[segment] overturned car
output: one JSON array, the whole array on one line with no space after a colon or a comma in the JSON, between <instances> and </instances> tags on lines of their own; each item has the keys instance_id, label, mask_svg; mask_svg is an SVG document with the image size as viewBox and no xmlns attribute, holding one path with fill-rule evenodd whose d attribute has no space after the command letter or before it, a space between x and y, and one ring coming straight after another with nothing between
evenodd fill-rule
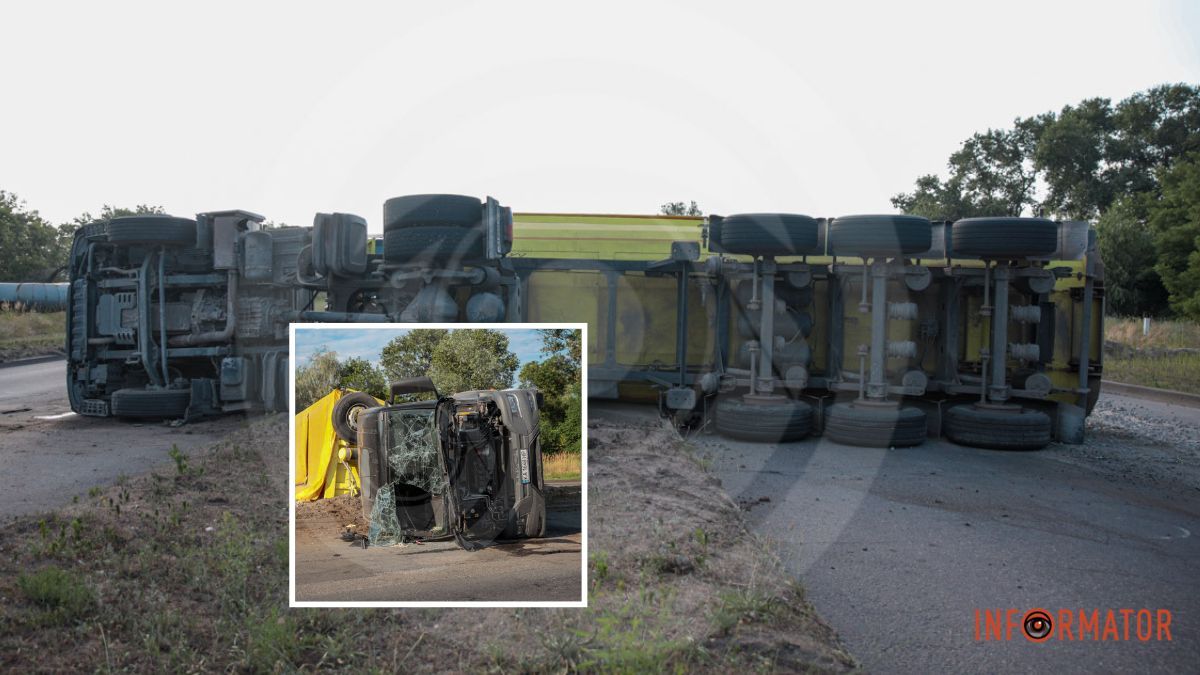
<instances>
[{"instance_id":1,"label":"overturned car","mask_svg":"<svg viewBox=\"0 0 1200 675\"><path fill-rule=\"evenodd\" d=\"M364 394L349 394L334 413L343 417L337 428L355 431L362 506L369 523L369 539L372 545L385 545L414 540L453 538L465 550L476 550L500 540L544 536L546 515L539 429L540 393L535 389L479 390L441 396L427 376L392 383L389 405L377 406L374 399ZM401 396L432 394L435 398L398 404Z\"/></svg>"}]
</instances>

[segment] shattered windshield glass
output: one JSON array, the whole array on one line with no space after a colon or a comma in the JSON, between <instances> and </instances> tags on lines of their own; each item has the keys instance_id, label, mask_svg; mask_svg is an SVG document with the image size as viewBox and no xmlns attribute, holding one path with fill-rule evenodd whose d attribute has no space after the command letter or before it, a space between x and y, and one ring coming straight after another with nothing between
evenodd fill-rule
<instances>
[{"instance_id":1,"label":"shattered windshield glass","mask_svg":"<svg viewBox=\"0 0 1200 675\"><path fill-rule=\"evenodd\" d=\"M447 527L445 505L446 481L440 465L436 443L433 409L391 410L384 420L386 449L390 480L378 491L370 519L368 537L372 546L384 546L402 543L408 538L433 538L447 535Z\"/></svg>"}]
</instances>

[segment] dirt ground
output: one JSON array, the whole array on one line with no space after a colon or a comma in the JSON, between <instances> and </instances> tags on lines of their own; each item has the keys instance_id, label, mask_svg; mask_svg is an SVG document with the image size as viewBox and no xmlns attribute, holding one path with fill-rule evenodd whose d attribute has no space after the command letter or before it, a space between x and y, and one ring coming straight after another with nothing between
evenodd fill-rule
<instances>
[{"instance_id":1,"label":"dirt ground","mask_svg":"<svg viewBox=\"0 0 1200 675\"><path fill-rule=\"evenodd\" d=\"M588 608L584 609L444 609L362 610L288 609L287 476L287 419L277 414L233 431L222 442L171 467L124 480L57 512L21 517L0 527L0 671L84 670L273 672L314 669L443 672L655 671L680 669L717 672L745 669L846 671L855 665L830 629L817 617L768 544L748 533L739 510L669 430L652 425L635 428L594 423L590 428Z\"/></svg>"}]
</instances>

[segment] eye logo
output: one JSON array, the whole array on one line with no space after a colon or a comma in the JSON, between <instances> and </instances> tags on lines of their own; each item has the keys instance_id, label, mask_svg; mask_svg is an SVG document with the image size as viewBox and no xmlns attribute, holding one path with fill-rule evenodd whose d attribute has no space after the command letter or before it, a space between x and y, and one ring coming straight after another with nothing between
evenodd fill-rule
<instances>
[{"instance_id":1,"label":"eye logo","mask_svg":"<svg viewBox=\"0 0 1200 675\"><path fill-rule=\"evenodd\" d=\"M1033 642L1042 642L1048 639L1051 635L1053 626L1052 621L1048 613L1041 609L1032 609L1025 614L1023 621L1023 629L1027 639Z\"/></svg>"}]
</instances>

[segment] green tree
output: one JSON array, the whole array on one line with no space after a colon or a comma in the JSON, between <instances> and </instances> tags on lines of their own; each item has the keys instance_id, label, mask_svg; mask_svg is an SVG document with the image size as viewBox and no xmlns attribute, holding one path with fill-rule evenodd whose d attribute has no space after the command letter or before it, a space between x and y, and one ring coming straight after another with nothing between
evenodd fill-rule
<instances>
[{"instance_id":1,"label":"green tree","mask_svg":"<svg viewBox=\"0 0 1200 675\"><path fill-rule=\"evenodd\" d=\"M67 251L60 239L56 228L40 216L36 210L27 209L25 203L12 193L0 190L0 251L4 252L0 259L0 281L11 282L21 282L32 281L43 282L52 280L58 270L66 264Z\"/></svg>"},{"instance_id":2,"label":"green tree","mask_svg":"<svg viewBox=\"0 0 1200 675\"><path fill-rule=\"evenodd\" d=\"M340 364L339 373L339 387L365 392L377 398L386 400L388 392L386 380L383 370L365 359L353 357Z\"/></svg>"},{"instance_id":3,"label":"green tree","mask_svg":"<svg viewBox=\"0 0 1200 675\"><path fill-rule=\"evenodd\" d=\"M394 380L429 375L432 364L434 351L439 343L450 333L447 329L415 329L392 340L382 349L381 362L384 373L388 380Z\"/></svg>"},{"instance_id":4,"label":"green tree","mask_svg":"<svg viewBox=\"0 0 1200 675\"><path fill-rule=\"evenodd\" d=\"M1156 269L1157 253L1153 234L1146 224L1145 207L1140 206L1136 197L1131 196L1120 200L1109 208L1097 221L1097 231L1101 257L1104 264L1108 310L1117 316L1160 316L1168 312L1167 293Z\"/></svg>"},{"instance_id":5,"label":"green tree","mask_svg":"<svg viewBox=\"0 0 1200 675\"><path fill-rule=\"evenodd\" d=\"M508 349L509 343L507 336L498 331L489 329L458 329L444 336L433 349L430 367L428 373L440 392L447 393L477 389L502 389L511 387L520 359Z\"/></svg>"},{"instance_id":6,"label":"green tree","mask_svg":"<svg viewBox=\"0 0 1200 675\"><path fill-rule=\"evenodd\" d=\"M582 448L582 375L581 368L582 346L582 332L578 330L556 329L540 329L544 344L542 352L548 356L541 361L528 363L523 366L519 376L523 387L537 387L543 394L544 402L541 412L541 422L543 446L547 452L580 452Z\"/></svg>"},{"instance_id":7,"label":"green tree","mask_svg":"<svg viewBox=\"0 0 1200 675\"><path fill-rule=\"evenodd\" d=\"M918 178L914 192L895 195L891 200L894 206L903 212L939 220L950 220L981 215L1017 215L1034 203L1035 171L1024 161L1031 135L1028 127L1012 130L990 130L975 134L964 142L948 161L949 177L945 180L931 173Z\"/></svg>"},{"instance_id":8,"label":"green tree","mask_svg":"<svg viewBox=\"0 0 1200 675\"><path fill-rule=\"evenodd\" d=\"M575 371L575 379L579 380L579 372L582 360L582 331L575 329L537 329L543 339L542 353L550 355L561 354L570 360L571 364Z\"/></svg>"},{"instance_id":9,"label":"green tree","mask_svg":"<svg viewBox=\"0 0 1200 675\"><path fill-rule=\"evenodd\" d=\"M683 216L702 216L703 212L698 206L697 202L693 200L689 203L681 202L669 202L661 205L660 212L662 215Z\"/></svg>"},{"instance_id":10,"label":"green tree","mask_svg":"<svg viewBox=\"0 0 1200 675\"><path fill-rule=\"evenodd\" d=\"M563 354L555 354L542 361L526 363L522 368L519 375L522 387L536 387L542 392L544 400L541 410L541 430L543 446L546 453L563 452L580 452L582 447L582 400L579 367Z\"/></svg>"},{"instance_id":11,"label":"green tree","mask_svg":"<svg viewBox=\"0 0 1200 675\"><path fill-rule=\"evenodd\" d=\"M337 387L341 380L342 369L336 353L323 348L317 351L309 362L297 367L295 381L295 389L296 411L302 411Z\"/></svg>"},{"instance_id":12,"label":"green tree","mask_svg":"<svg viewBox=\"0 0 1200 675\"><path fill-rule=\"evenodd\" d=\"M1161 173L1161 197L1149 206L1149 223L1154 232L1158 259L1156 269L1169 295L1170 306L1175 312L1200 321L1200 152L1194 156L1182 158L1170 169Z\"/></svg>"}]
</instances>

